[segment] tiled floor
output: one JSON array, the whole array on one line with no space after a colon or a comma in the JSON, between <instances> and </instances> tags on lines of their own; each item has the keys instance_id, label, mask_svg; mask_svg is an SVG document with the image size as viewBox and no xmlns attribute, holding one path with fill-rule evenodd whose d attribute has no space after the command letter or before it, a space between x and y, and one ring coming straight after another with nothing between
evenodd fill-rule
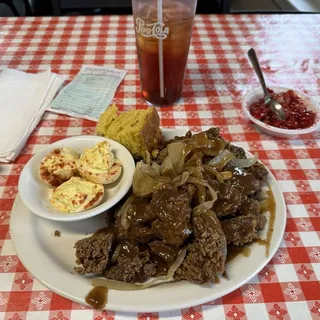
<instances>
[{"instance_id":1,"label":"tiled floor","mask_svg":"<svg viewBox=\"0 0 320 320\"><path fill-rule=\"evenodd\" d=\"M258 0L260 1L252 0L231 0L231 12L265 12L263 11L271 12L284 12L282 11L289 12L320 12L320 0Z\"/></svg>"},{"instance_id":2,"label":"tiled floor","mask_svg":"<svg viewBox=\"0 0 320 320\"><path fill-rule=\"evenodd\" d=\"M320 12L320 0L288 0L288 2L292 4L298 11L303 11L316 12Z\"/></svg>"}]
</instances>

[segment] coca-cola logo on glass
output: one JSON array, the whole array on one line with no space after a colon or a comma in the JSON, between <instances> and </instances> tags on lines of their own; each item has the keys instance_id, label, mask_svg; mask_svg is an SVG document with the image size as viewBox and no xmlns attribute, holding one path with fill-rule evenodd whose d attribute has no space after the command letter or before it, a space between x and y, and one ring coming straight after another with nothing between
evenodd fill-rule
<instances>
[{"instance_id":1,"label":"coca-cola logo on glass","mask_svg":"<svg viewBox=\"0 0 320 320\"><path fill-rule=\"evenodd\" d=\"M146 22L142 19L138 17L136 20L136 32L140 34L145 37L154 37L158 39L166 39L169 33L169 28L165 26L163 22L145 23Z\"/></svg>"}]
</instances>

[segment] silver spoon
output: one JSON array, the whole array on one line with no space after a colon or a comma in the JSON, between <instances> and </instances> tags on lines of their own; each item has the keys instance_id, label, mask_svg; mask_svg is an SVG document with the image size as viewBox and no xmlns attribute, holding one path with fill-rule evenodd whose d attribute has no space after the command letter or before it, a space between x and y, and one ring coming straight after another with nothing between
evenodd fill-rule
<instances>
[{"instance_id":1,"label":"silver spoon","mask_svg":"<svg viewBox=\"0 0 320 320\"><path fill-rule=\"evenodd\" d=\"M270 109L275 113L278 119L285 120L286 116L282 106L278 101L272 98L271 97L267 89L263 74L258 61L255 51L252 47L247 53L254 70L258 78L264 93L264 100L265 104L269 105Z\"/></svg>"}]
</instances>

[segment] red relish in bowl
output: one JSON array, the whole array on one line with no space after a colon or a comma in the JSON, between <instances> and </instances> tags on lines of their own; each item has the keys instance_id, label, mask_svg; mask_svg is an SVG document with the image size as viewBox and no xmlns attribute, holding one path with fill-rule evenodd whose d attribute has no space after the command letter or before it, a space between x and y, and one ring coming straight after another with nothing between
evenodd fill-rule
<instances>
[{"instance_id":1,"label":"red relish in bowl","mask_svg":"<svg viewBox=\"0 0 320 320\"><path fill-rule=\"evenodd\" d=\"M268 89L269 92L272 98L276 99L283 106L286 116L286 120L279 120L276 116L271 110L268 105L265 104L263 98L258 101L254 103L249 107L249 111L252 116L257 119L269 125L280 128L285 129L301 129L310 127L315 124L316 118L316 114L312 111L308 110L302 98L296 94L293 90L289 90L285 92L276 94L272 90Z\"/></svg>"}]
</instances>

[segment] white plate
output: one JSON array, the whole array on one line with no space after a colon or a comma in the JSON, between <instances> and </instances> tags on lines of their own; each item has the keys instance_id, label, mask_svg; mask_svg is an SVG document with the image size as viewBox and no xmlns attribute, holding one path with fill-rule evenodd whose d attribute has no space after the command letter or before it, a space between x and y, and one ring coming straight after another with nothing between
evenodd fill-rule
<instances>
[{"instance_id":1,"label":"white plate","mask_svg":"<svg viewBox=\"0 0 320 320\"><path fill-rule=\"evenodd\" d=\"M132 155L126 148L117 142L112 140L97 136L93 136L87 135L63 139L49 145L32 157L26 165L21 173L18 186L20 197L29 210L37 215L51 220L62 221L75 221L89 218L101 213L109 209L122 199L131 187L135 165ZM120 178L110 184L104 186L105 191L104 196L100 204L96 207L85 211L74 213L62 213L56 210L50 205L49 194L53 189L45 185L40 179L38 173L41 161L48 153L57 148L70 147L77 151L79 154L83 154L85 148L93 148L97 143L106 140L110 143L111 150L115 156L122 164L122 172Z\"/></svg>"},{"instance_id":2,"label":"white plate","mask_svg":"<svg viewBox=\"0 0 320 320\"><path fill-rule=\"evenodd\" d=\"M75 264L75 251L73 247L75 242L99 229L105 222L102 214L89 219L72 223L64 223L40 218L30 212L23 204L18 195L11 214L10 229L12 240L18 256L24 265L38 281L56 293L74 301L85 304L85 296L91 290L90 279L73 273L73 268ZM273 175L269 173L268 182L276 199L276 217L269 255L266 259L265 247L257 244L251 245L251 253L249 257L239 255L227 265L227 272L230 280L222 279L220 283L210 287L198 286L185 281L157 286L140 291L110 291L106 308L111 310L120 311L145 312L156 311L165 311L184 308L207 302L220 297L234 290L244 284L264 267L275 253L281 241L284 232L286 221L286 212L284 200L281 190ZM183 135L186 131L172 130L164 130L164 135L168 139L176 135ZM53 237L54 230L61 230L61 237Z\"/></svg>"}]
</instances>

